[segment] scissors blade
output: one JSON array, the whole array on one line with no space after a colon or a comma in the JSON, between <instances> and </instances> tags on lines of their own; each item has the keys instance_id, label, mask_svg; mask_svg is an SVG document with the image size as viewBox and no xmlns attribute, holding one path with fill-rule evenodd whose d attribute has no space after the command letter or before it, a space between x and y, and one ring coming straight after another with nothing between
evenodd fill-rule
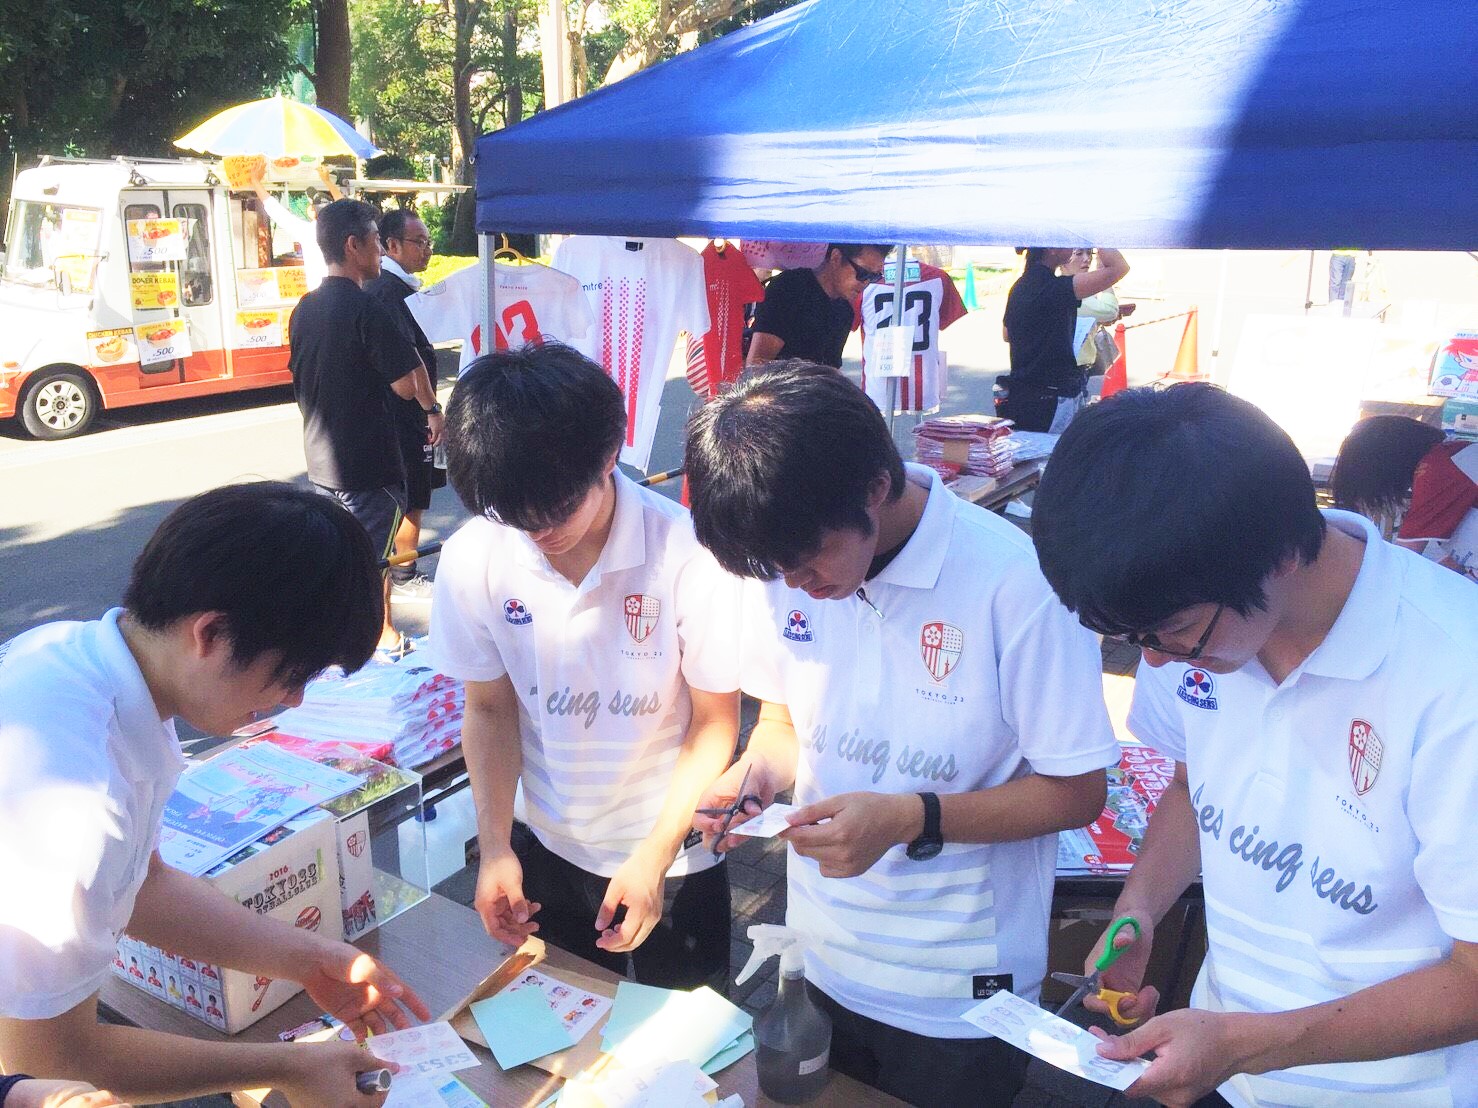
<instances>
[{"instance_id":1,"label":"scissors blade","mask_svg":"<svg viewBox=\"0 0 1478 1108\"><path fill-rule=\"evenodd\" d=\"M1088 995L1091 990L1089 985L1085 983L1077 988L1063 1005L1057 1011L1057 1016L1064 1017Z\"/></svg>"},{"instance_id":2,"label":"scissors blade","mask_svg":"<svg viewBox=\"0 0 1478 1108\"><path fill-rule=\"evenodd\" d=\"M743 809L746 796L745 788L753 767L751 763L746 769L737 792L735 801L731 807L727 809L718 834L713 841L712 852L716 858L721 856L721 852L718 848L719 844L728 833L731 825L736 817Z\"/></svg>"}]
</instances>

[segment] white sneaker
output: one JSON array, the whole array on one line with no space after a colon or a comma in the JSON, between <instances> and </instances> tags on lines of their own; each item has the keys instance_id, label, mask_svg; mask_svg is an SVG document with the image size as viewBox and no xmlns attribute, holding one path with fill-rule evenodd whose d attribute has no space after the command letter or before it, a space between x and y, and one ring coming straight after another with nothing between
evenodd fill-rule
<instances>
[{"instance_id":1,"label":"white sneaker","mask_svg":"<svg viewBox=\"0 0 1478 1108\"><path fill-rule=\"evenodd\" d=\"M391 594L392 600L414 603L430 603L433 595L433 580L423 575L418 574L406 582L391 582Z\"/></svg>"}]
</instances>

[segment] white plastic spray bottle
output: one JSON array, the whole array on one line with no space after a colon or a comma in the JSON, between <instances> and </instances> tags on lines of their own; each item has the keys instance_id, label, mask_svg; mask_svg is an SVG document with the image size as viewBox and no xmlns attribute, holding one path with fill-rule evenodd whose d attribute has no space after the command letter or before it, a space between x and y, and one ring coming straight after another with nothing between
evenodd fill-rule
<instances>
[{"instance_id":1,"label":"white plastic spray bottle","mask_svg":"<svg viewBox=\"0 0 1478 1108\"><path fill-rule=\"evenodd\" d=\"M758 924L750 926L747 933L754 945L754 953L735 981L743 984L768 958L779 955L782 964L776 1001L755 1021L758 1079L761 1090L767 1097L784 1104L802 1104L816 1097L826 1085L832 1029L830 1018L809 999L804 978L806 936L783 925Z\"/></svg>"}]
</instances>

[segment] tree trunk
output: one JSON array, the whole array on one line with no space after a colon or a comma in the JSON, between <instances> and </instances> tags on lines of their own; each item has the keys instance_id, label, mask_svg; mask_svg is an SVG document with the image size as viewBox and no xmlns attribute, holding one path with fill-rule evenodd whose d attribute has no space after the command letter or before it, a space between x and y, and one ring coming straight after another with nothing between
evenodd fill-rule
<instances>
[{"instance_id":1,"label":"tree trunk","mask_svg":"<svg viewBox=\"0 0 1478 1108\"><path fill-rule=\"evenodd\" d=\"M521 121L523 114L523 100L521 84L518 78L517 58L518 32L514 9L511 4L505 11L503 37L505 76L505 92L504 125L511 126Z\"/></svg>"},{"instance_id":2,"label":"tree trunk","mask_svg":"<svg viewBox=\"0 0 1478 1108\"><path fill-rule=\"evenodd\" d=\"M475 149L476 131L472 118L470 85L472 73L471 46L474 28L484 6L480 0L454 0L453 8L454 24L452 169L454 183L475 185L475 177L472 157ZM450 249L453 254L471 255L476 253L475 209L475 189L458 194L450 239Z\"/></svg>"},{"instance_id":3,"label":"tree trunk","mask_svg":"<svg viewBox=\"0 0 1478 1108\"><path fill-rule=\"evenodd\" d=\"M719 23L752 7L758 0L695 0L675 6L664 0L659 6L656 26L648 37L630 42L612 62L603 81L603 85L612 83L652 65L660 60L665 40L673 35L678 38L680 51L695 48L700 34Z\"/></svg>"},{"instance_id":4,"label":"tree trunk","mask_svg":"<svg viewBox=\"0 0 1478 1108\"><path fill-rule=\"evenodd\" d=\"M351 66L351 42L348 0L317 0L317 36L313 80L317 105L349 121L349 101Z\"/></svg>"}]
</instances>

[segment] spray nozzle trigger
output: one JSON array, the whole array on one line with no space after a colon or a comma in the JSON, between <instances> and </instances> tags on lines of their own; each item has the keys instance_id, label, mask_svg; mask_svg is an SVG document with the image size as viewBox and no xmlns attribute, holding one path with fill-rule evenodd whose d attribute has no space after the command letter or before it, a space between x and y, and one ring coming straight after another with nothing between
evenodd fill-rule
<instances>
[{"instance_id":1,"label":"spray nozzle trigger","mask_svg":"<svg viewBox=\"0 0 1478 1108\"><path fill-rule=\"evenodd\" d=\"M810 944L807 935L782 925L766 924L755 924L748 928L747 933L754 946L754 952L736 979L736 984L741 984L750 978L768 958L778 955L781 959L782 974L789 970L798 974L804 971L804 952Z\"/></svg>"}]
</instances>

